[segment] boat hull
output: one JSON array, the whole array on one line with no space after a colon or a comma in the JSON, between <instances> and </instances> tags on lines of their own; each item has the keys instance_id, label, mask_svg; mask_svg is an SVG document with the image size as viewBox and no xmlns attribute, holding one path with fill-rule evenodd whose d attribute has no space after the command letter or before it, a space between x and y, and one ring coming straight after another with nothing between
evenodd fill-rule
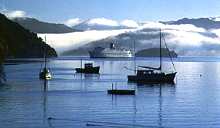
<instances>
[{"instance_id":1,"label":"boat hull","mask_svg":"<svg viewBox=\"0 0 220 128\"><path fill-rule=\"evenodd\" d=\"M98 67L100 66L96 67L82 68L77 68L75 69L77 73L81 73L90 74L99 74L100 67Z\"/></svg>"},{"instance_id":2,"label":"boat hull","mask_svg":"<svg viewBox=\"0 0 220 128\"><path fill-rule=\"evenodd\" d=\"M52 79L52 75L48 72L47 73L43 72L40 72L39 77L40 79L44 80L48 80Z\"/></svg>"},{"instance_id":3,"label":"boat hull","mask_svg":"<svg viewBox=\"0 0 220 128\"><path fill-rule=\"evenodd\" d=\"M108 94L117 95L135 95L135 90L119 90L115 89L117 90L108 90Z\"/></svg>"},{"instance_id":4,"label":"boat hull","mask_svg":"<svg viewBox=\"0 0 220 128\"><path fill-rule=\"evenodd\" d=\"M175 73L171 73L167 74L162 73L160 74L161 73L155 74L148 74L140 76L136 75L129 75L128 78L128 82L141 83L150 83L154 84L167 83L174 83L175 75L176 77L176 71Z\"/></svg>"},{"instance_id":5,"label":"boat hull","mask_svg":"<svg viewBox=\"0 0 220 128\"><path fill-rule=\"evenodd\" d=\"M89 52L90 58L128 58L133 57L133 55L129 53L116 53L118 54L111 52L107 53L99 52Z\"/></svg>"}]
</instances>

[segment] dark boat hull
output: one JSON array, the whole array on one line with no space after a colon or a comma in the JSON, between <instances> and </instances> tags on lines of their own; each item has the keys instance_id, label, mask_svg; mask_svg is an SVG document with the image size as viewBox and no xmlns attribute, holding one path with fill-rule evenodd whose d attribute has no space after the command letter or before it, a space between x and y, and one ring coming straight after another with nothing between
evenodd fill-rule
<instances>
[{"instance_id":1,"label":"dark boat hull","mask_svg":"<svg viewBox=\"0 0 220 128\"><path fill-rule=\"evenodd\" d=\"M81 73L92 74L99 74L100 67L98 67L100 66L96 67L82 68L77 68L75 69L77 73Z\"/></svg>"},{"instance_id":2,"label":"dark boat hull","mask_svg":"<svg viewBox=\"0 0 220 128\"><path fill-rule=\"evenodd\" d=\"M135 95L135 90L108 90L108 94L117 95Z\"/></svg>"},{"instance_id":3,"label":"dark boat hull","mask_svg":"<svg viewBox=\"0 0 220 128\"><path fill-rule=\"evenodd\" d=\"M167 83L174 83L174 78L175 80L176 71L175 73L171 73L167 74L162 73L160 74L161 73L155 74L148 74L140 76L136 75L129 75L128 78L128 82L141 83L150 83L154 84Z\"/></svg>"}]
</instances>

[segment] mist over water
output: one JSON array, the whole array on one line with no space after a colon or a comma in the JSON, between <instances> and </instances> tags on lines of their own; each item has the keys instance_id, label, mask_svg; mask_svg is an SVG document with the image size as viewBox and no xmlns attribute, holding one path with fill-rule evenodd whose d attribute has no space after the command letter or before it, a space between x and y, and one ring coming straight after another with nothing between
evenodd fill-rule
<instances>
[{"instance_id":1,"label":"mist over water","mask_svg":"<svg viewBox=\"0 0 220 128\"><path fill-rule=\"evenodd\" d=\"M84 47L84 45L88 44L95 41L102 40L106 38L113 41L118 40L120 45L120 41L123 41L125 37L123 38L119 35L128 33L127 40L128 44L134 40L141 45L139 48L137 43L137 49L148 48L154 46L158 46L158 40L159 36L153 36L152 33L155 33L155 29L157 31L161 28L164 35L167 43L171 49L176 51L179 55L202 56L216 56L220 55L220 32L219 34L220 29L213 29L209 30L195 26L190 24L174 25L169 25L157 22L147 22L133 29L117 30L97 30L80 32L63 34L38 34L38 36L43 37L46 35L48 39L47 43L53 46L58 52L60 54L65 51ZM138 38L141 36L146 36L142 39Z\"/></svg>"},{"instance_id":2,"label":"mist over water","mask_svg":"<svg viewBox=\"0 0 220 128\"><path fill-rule=\"evenodd\" d=\"M93 41L100 40L108 37L115 36L116 36L122 33L134 31L133 29L124 29L120 30L104 30L102 31L94 30L82 32L78 32L62 34L38 34L38 36L42 38L43 40L46 35L47 41L47 43L51 45L51 46L55 48L58 53L59 54L63 53L62 52L78 48L79 47L89 43Z\"/></svg>"}]
</instances>

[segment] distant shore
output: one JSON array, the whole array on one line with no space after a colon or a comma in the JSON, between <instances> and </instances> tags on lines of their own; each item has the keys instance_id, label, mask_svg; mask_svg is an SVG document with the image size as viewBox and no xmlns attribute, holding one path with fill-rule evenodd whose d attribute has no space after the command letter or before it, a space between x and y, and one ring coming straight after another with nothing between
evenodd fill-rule
<instances>
[{"instance_id":1,"label":"distant shore","mask_svg":"<svg viewBox=\"0 0 220 128\"><path fill-rule=\"evenodd\" d=\"M45 61L42 59L44 58L16 58L14 59L7 59L2 63L5 65L14 65L18 64L31 63L37 63Z\"/></svg>"}]
</instances>

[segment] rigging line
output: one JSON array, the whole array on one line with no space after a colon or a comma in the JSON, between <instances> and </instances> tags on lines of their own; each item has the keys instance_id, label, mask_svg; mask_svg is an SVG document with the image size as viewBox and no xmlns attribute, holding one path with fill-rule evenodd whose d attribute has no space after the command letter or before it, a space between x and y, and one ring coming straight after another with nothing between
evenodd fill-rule
<instances>
[{"instance_id":1,"label":"rigging line","mask_svg":"<svg viewBox=\"0 0 220 128\"><path fill-rule=\"evenodd\" d=\"M136 70L129 68L126 66L123 67L126 69L132 71L136 71Z\"/></svg>"},{"instance_id":2,"label":"rigging line","mask_svg":"<svg viewBox=\"0 0 220 128\"><path fill-rule=\"evenodd\" d=\"M46 36L45 34L45 38L44 42L45 40L44 49L44 68L48 67L47 66L46 63L47 65L47 58L45 57L47 57L46 53L47 55L46 51L47 52L46 46L47 48L46 43Z\"/></svg>"},{"instance_id":3,"label":"rigging line","mask_svg":"<svg viewBox=\"0 0 220 128\"><path fill-rule=\"evenodd\" d=\"M168 47L166 41L164 37L164 33L162 37L163 38L165 45L166 49L168 50L168 54L172 63L174 69L176 72L176 69L171 55Z\"/></svg>"},{"instance_id":4,"label":"rigging line","mask_svg":"<svg viewBox=\"0 0 220 128\"><path fill-rule=\"evenodd\" d=\"M147 69L160 70L162 69L160 68L161 67L157 68L146 66L138 66L138 67Z\"/></svg>"},{"instance_id":5,"label":"rigging line","mask_svg":"<svg viewBox=\"0 0 220 128\"><path fill-rule=\"evenodd\" d=\"M160 69L162 72L162 49L161 51L162 43L162 31L161 33L162 30L160 28L160 34L159 32L160 36Z\"/></svg>"},{"instance_id":6,"label":"rigging line","mask_svg":"<svg viewBox=\"0 0 220 128\"><path fill-rule=\"evenodd\" d=\"M136 66L136 45L135 38L133 44L134 42L133 46L134 44L134 50L133 48L134 52L133 50L134 63L134 73L136 74L137 71Z\"/></svg>"}]
</instances>

